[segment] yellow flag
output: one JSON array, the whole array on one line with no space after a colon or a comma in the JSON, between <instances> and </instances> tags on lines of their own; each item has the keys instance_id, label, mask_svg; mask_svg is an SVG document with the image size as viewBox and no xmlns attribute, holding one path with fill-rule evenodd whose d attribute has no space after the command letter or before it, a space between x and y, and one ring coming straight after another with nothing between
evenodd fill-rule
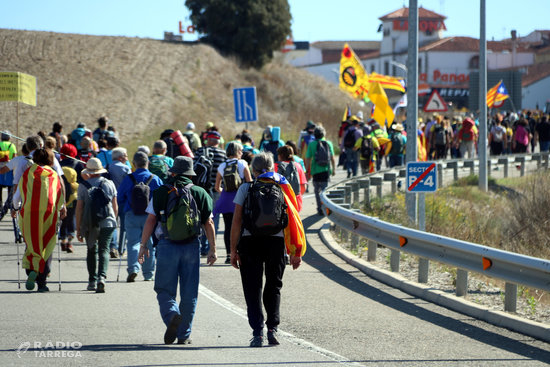
<instances>
[{"instance_id":1,"label":"yellow flag","mask_svg":"<svg viewBox=\"0 0 550 367\"><path fill-rule=\"evenodd\" d=\"M382 126L389 126L393 123L394 117L394 113L392 109L389 104L387 96L384 90L378 81L374 83L371 83L371 86L369 90L368 95L371 101L375 106L374 111L372 115L373 119L378 122Z\"/></svg>"},{"instance_id":2,"label":"yellow flag","mask_svg":"<svg viewBox=\"0 0 550 367\"><path fill-rule=\"evenodd\" d=\"M339 85L341 89L345 90L352 94L356 98L362 98L367 93L369 84L366 72L358 57L346 42L343 49L340 62Z\"/></svg>"}]
</instances>

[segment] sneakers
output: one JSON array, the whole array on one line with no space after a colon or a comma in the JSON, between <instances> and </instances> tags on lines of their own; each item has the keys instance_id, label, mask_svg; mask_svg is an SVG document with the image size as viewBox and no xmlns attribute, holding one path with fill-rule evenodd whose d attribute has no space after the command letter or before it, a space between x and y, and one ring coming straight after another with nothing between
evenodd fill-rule
<instances>
[{"instance_id":1,"label":"sneakers","mask_svg":"<svg viewBox=\"0 0 550 367\"><path fill-rule=\"evenodd\" d=\"M127 282L135 282L135 278L137 277L137 273L130 273L127 278Z\"/></svg>"},{"instance_id":2,"label":"sneakers","mask_svg":"<svg viewBox=\"0 0 550 367\"><path fill-rule=\"evenodd\" d=\"M269 329L267 333L268 344L271 345L278 345L280 344L277 338L277 330L273 329Z\"/></svg>"},{"instance_id":3,"label":"sneakers","mask_svg":"<svg viewBox=\"0 0 550 367\"><path fill-rule=\"evenodd\" d=\"M71 243L67 243L66 248L66 252L69 253L73 253L74 251L73 245Z\"/></svg>"},{"instance_id":4,"label":"sneakers","mask_svg":"<svg viewBox=\"0 0 550 367\"><path fill-rule=\"evenodd\" d=\"M259 336L253 336L251 340L250 341L250 347L262 347L263 343L263 336L261 335L257 335Z\"/></svg>"},{"instance_id":5,"label":"sneakers","mask_svg":"<svg viewBox=\"0 0 550 367\"><path fill-rule=\"evenodd\" d=\"M67 252L67 244L65 243L61 243L61 251L65 252L66 250Z\"/></svg>"},{"instance_id":6,"label":"sneakers","mask_svg":"<svg viewBox=\"0 0 550 367\"><path fill-rule=\"evenodd\" d=\"M49 288L45 285L41 286L39 286L37 291L41 293L49 292Z\"/></svg>"},{"instance_id":7,"label":"sneakers","mask_svg":"<svg viewBox=\"0 0 550 367\"><path fill-rule=\"evenodd\" d=\"M110 257L113 259L115 259L119 257L118 249L114 248L110 250Z\"/></svg>"},{"instance_id":8,"label":"sneakers","mask_svg":"<svg viewBox=\"0 0 550 367\"><path fill-rule=\"evenodd\" d=\"M176 340L178 327L182 321L182 319L181 315L177 314L175 314L172 318L168 326L164 335L164 343L167 344L172 344Z\"/></svg>"},{"instance_id":9,"label":"sneakers","mask_svg":"<svg viewBox=\"0 0 550 367\"><path fill-rule=\"evenodd\" d=\"M90 291L95 291L96 289L96 283L95 281L91 281L88 283L87 290Z\"/></svg>"},{"instance_id":10,"label":"sneakers","mask_svg":"<svg viewBox=\"0 0 550 367\"><path fill-rule=\"evenodd\" d=\"M177 344L187 345L192 343L192 342L190 338L180 339L178 338Z\"/></svg>"},{"instance_id":11,"label":"sneakers","mask_svg":"<svg viewBox=\"0 0 550 367\"><path fill-rule=\"evenodd\" d=\"M105 293L105 281L102 279L101 279L97 282L97 286L96 293Z\"/></svg>"},{"instance_id":12,"label":"sneakers","mask_svg":"<svg viewBox=\"0 0 550 367\"><path fill-rule=\"evenodd\" d=\"M144 277L144 281L154 281L154 277L152 276L150 277Z\"/></svg>"},{"instance_id":13,"label":"sneakers","mask_svg":"<svg viewBox=\"0 0 550 367\"><path fill-rule=\"evenodd\" d=\"M226 256L225 264L231 264L231 260L230 256Z\"/></svg>"},{"instance_id":14,"label":"sneakers","mask_svg":"<svg viewBox=\"0 0 550 367\"><path fill-rule=\"evenodd\" d=\"M37 272L33 271L31 271L28 275L28 277L26 283L26 289L29 290L29 291L34 289L35 287L35 281L38 274Z\"/></svg>"}]
</instances>

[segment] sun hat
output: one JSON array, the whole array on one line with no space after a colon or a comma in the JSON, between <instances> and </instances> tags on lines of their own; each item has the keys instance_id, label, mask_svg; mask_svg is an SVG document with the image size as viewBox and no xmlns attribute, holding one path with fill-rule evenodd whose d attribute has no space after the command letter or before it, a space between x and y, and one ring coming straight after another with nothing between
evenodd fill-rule
<instances>
[{"instance_id":1,"label":"sun hat","mask_svg":"<svg viewBox=\"0 0 550 367\"><path fill-rule=\"evenodd\" d=\"M174 164L168 171L177 175L196 176L196 174L193 169L193 161L190 157L184 156L177 156L174 160Z\"/></svg>"},{"instance_id":2,"label":"sun hat","mask_svg":"<svg viewBox=\"0 0 550 367\"><path fill-rule=\"evenodd\" d=\"M86 168L81 173L93 175L94 174L99 174L106 173L107 171L102 165L101 161L97 158L93 158L89 159L86 164Z\"/></svg>"},{"instance_id":3,"label":"sun hat","mask_svg":"<svg viewBox=\"0 0 550 367\"><path fill-rule=\"evenodd\" d=\"M209 121L210 122L206 122L206 128L208 129L213 127L214 125L214 123Z\"/></svg>"},{"instance_id":4,"label":"sun hat","mask_svg":"<svg viewBox=\"0 0 550 367\"><path fill-rule=\"evenodd\" d=\"M188 122L187 127L186 125L186 130L195 130L195 124L192 122Z\"/></svg>"},{"instance_id":5,"label":"sun hat","mask_svg":"<svg viewBox=\"0 0 550 367\"><path fill-rule=\"evenodd\" d=\"M404 129L403 125L400 123L395 123L392 125L392 129L396 131L403 131Z\"/></svg>"}]
</instances>

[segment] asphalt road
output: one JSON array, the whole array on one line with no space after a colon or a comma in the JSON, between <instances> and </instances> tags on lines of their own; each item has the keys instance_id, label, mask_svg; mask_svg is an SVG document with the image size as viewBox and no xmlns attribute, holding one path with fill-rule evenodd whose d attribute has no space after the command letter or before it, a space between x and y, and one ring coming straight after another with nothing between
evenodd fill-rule
<instances>
[{"instance_id":1,"label":"asphalt road","mask_svg":"<svg viewBox=\"0 0 550 367\"><path fill-rule=\"evenodd\" d=\"M239 272L223 262L225 255L222 233L218 235L219 261L213 267L201 267L201 288L190 346L163 345L164 326L160 317L152 282L143 282L140 274L135 283L125 283L126 274L123 263L120 279L117 283L118 260L111 262L105 295L86 291L87 277L84 245L77 245L75 254L61 254L62 291L58 291L59 274L56 248L49 286L52 291L44 295L17 287L17 249L14 244L11 222L6 217L0 224L0 352L0 366L71 365L119 366L333 366L338 365L363 366L541 366L550 363L550 345L488 324L432 304L377 282L347 264L321 243L318 232L326 219L317 216L313 196L307 194L302 212L308 240L308 249L301 267L294 271L288 266L285 272L281 311L281 345L277 347L248 348L251 331L247 322ZM336 179L344 178L340 170Z\"/></svg>"}]
</instances>

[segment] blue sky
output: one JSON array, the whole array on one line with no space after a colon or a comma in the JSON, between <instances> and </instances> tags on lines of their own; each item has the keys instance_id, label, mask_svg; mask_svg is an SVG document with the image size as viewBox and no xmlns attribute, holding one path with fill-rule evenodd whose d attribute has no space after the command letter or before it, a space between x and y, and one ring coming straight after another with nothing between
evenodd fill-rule
<instances>
[{"instance_id":1,"label":"blue sky","mask_svg":"<svg viewBox=\"0 0 550 367\"><path fill-rule=\"evenodd\" d=\"M32 30L101 35L123 36L162 39L164 30L178 33L178 25L181 20L185 26L189 25L188 12L183 0L36 0L1 0L0 28ZM376 32L380 22L378 18L408 4L408 0L348 0L344 1L324 0L289 0L293 20L292 29L295 40L312 42L326 40L381 40L381 34ZM498 40L510 37L510 30L516 29L521 37L536 29L549 29L550 0L487 0L487 40ZM464 36L479 37L479 0L418 0L418 5L446 16L447 36ZM184 34L184 40L196 40L196 35Z\"/></svg>"}]
</instances>

